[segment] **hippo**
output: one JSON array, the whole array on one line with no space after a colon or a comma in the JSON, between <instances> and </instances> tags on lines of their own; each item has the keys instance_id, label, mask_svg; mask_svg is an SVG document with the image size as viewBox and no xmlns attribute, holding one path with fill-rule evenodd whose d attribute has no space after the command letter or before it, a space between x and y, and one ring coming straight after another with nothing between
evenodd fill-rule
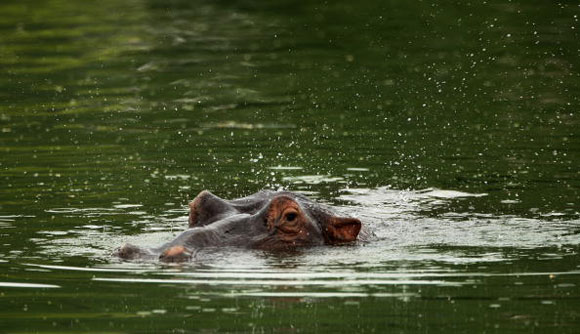
<instances>
[{"instance_id":1,"label":"hippo","mask_svg":"<svg viewBox=\"0 0 580 334\"><path fill-rule=\"evenodd\" d=\"M303 195L288 191L274 191L264 190L246 197L230 200L223 199L204 189L189 205L188 228L173 240L157 248L148 249L126 244L116 250L115 254L123 260L157 259L163 262L180 262L189 261L197 250L211 246L234 246L268 250L288 250L312 246L341 244L354 242L361 231L361 220L351 217L339 216L329 207L316 203Z\"/></svg>"}]
</instances>

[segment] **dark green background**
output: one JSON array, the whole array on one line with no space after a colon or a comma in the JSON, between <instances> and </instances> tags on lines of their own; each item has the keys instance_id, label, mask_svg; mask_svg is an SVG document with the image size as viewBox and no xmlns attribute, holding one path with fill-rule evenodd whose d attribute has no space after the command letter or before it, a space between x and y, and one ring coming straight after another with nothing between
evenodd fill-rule
<instances>
[{"instance_id":1,"label":"dark green background","mask_svg":"<svg viewBox=\"0 0 580 334\"><path fill-rule=\"evenodd\" d=\"M168 332L233 331L264 332L469 332L575 332L580 325L580 235L580 147L578 114L580 105L580 7L573 1L493 1L469 3L458 1L173 1L139 0L117 1L3 1L0 5L0 332ZM378 236L371 243L279 254L233 249L204 251L195 263L180 267L121 263L109 256L112 249L127 241L153 246L172 237L186 226L186 203L204 188L228 199L249 194L264 188L298 190L361 218ZM5 283L55 284L58 288L10 287Z\"/></svg>"}]
</instances>

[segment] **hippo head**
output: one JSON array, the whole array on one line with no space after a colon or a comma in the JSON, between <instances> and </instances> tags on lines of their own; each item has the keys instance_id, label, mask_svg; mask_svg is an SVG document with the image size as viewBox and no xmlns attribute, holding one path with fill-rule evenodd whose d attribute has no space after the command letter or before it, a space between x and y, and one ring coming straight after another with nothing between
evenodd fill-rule
<instances>
[{"instance_id":1,"label":"hippo head","mask_svg":"<svg viewBox=\"0 0 580 334\"><path fill-rule=\"evenodd\" d=\"M189 228L216 225L216 229L225 220L237 217L233 222L227 224L229 232L242 239L232 243L236 244L240 243L251 247L273 249L287 248L314 245L343 243L355 241L361 228L361 223L358 219L338 216L328 208L314 202L302 195L290 192L283 192L263 191L250 196L234 200L224 200L207 191L203 191L190 203Z\"/></svg>"},{"instance_id":2,"label":"hippo head","mask_svg":"<svg viewBox=\"0 0 580 334\"><path fill-rule=\"evenodd\" d=\"M262 191L247 197L231 200L222 199L207 191L202 191L189 205L189 228L170 242L158 248L144 249L127 244L116 252L119 257L127 259L147 258L158 256L162 261L175 262L187 260L196 249L212 246L240 246L244 247L275 250L327 244L339 244L355 241L361 228L361 222L357 219L349 217L342 217L336 214L329 208L314 202L302 195L290 192Z\"/></svg>"}]
</instances>

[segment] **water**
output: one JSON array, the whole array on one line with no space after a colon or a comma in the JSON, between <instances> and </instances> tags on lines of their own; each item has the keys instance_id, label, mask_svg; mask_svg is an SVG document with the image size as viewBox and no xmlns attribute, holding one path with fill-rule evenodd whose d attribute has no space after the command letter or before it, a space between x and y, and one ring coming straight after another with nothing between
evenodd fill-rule
<instances>
[{"instance_id":1,"label":"water","mask_svg":"<svg viewBox=\"0 0 580 334\"><path fill-rule=\"evenodd\" d=\"M579 50L580 8L576 4L538 1L489 1L483 4L376 1L340 2L175 1L7 1L0 3L0 265L0 333L232 332L390 332L576 332L580 322L580 231ZM201 250L191 264L125 263L109 255L120 244L158 245L182 231L187 223L187 201L206 188L227 199L247 195L263 188L295 190L359 218L377 236L365 243L279 253L229 248Z\"/></svg>"}]
</instances>

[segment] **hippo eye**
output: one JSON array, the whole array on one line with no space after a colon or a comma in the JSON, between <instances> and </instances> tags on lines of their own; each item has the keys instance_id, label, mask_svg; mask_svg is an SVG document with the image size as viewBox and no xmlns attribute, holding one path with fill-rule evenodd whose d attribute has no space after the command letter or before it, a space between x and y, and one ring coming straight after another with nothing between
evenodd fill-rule
<instances>
[{"instance_id":1,"label":"hippo eye","mask_svg":"<svg viewBox=\"0 0 580 334\"><path fill-rule=\"evenodd\" d=\"M288 212L285 216L286 221L291 222L295 220L297 216L297 214L293 212L289 213Z\"/></svg>"}]
</instances>

